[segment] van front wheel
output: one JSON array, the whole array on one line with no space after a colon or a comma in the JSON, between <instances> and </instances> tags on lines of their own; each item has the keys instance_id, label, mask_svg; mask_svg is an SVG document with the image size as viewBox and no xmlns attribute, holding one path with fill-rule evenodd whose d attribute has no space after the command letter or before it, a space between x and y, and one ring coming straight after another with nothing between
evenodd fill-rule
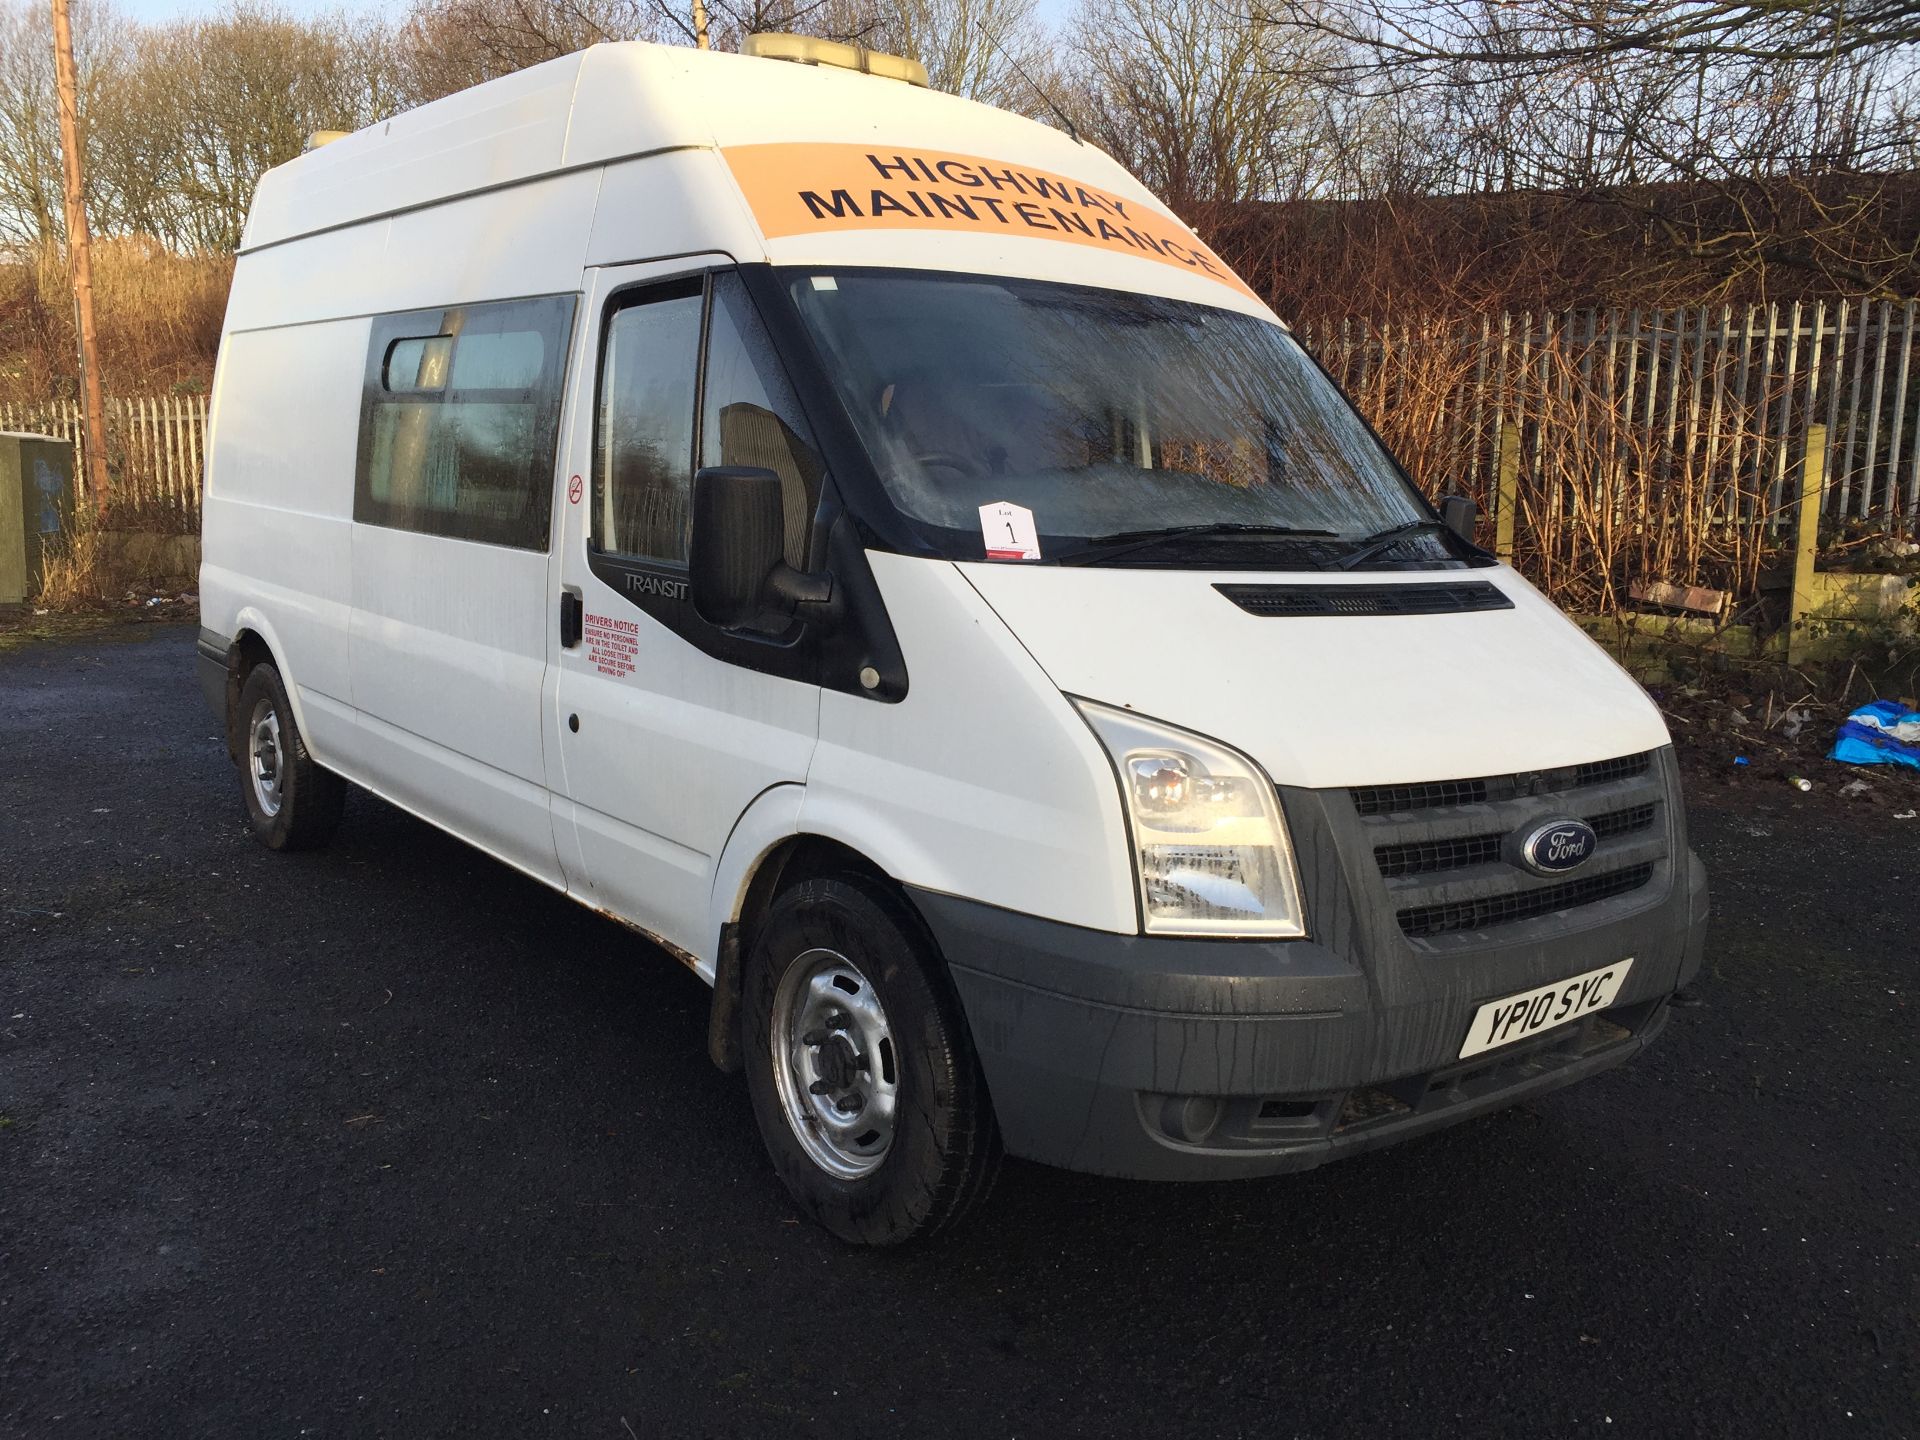
<instances>
[{"instance_id":1,"label":"van front wheel","mask_svg":"<svg viewBox=\"0 0 1920 1440\"><path fill-rule=\"evenodd\" d=\"M316 763L306 749L278 670L270 663L254 665L241 689L236 717L244 799L252 829L259 840L272 850L299 850L323 847L337 828L343 809L345 782Z\"/></svg>"},{"instance_id":2,"label":"van front wheel","mask_svg":"<svg viewBox=\"0 0 1920 1440\"><path fill-rule=\"evenodd\" d=\"M756 1117L779 1176L804 1212L832 1233L855 1244L890 1245L938 1232L957 1222L987 1192L1001 1153L986 1088L958 1005L930 942L904 903L877 884L857 878L811 880L781 894L758 929L743 975L745 1062Z\"/></svg>"}]
</instances>

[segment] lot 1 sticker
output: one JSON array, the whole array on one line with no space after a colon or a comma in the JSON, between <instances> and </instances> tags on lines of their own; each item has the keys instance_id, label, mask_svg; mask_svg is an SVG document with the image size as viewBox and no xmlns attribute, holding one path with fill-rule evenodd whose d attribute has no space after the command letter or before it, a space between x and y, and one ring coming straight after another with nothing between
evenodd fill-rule
<instances>
[{"instance_id":1,"label":"lot 1 sticker","mask_svg":"<svg viewBox=\"0 0 1920 1440\"><path fill-rule=\"evenodd\" d=\"M990 560L1037 560L1041 558L1034 515L1030 509L1008 502L997 502L979 507L986 558Z\"/></svg>"},{"instance_id":2,"label":"lot 1 sticker","mask_svg":"<svg viewBox=\"0 0 1920 1440\"><path fill-rule=\"evenodd\" d=\"M924 229L1013 234L1101 248L1196 271L1249 296L1255 293L1179 220L1152 206L1057 174L1014 163L958 153L852 144L772 143L723 148L722 152L767 238L838 231Z\"/></svg>"},{"instance_id":3,"label":"lot 1 sticker","mask_svg":"<svg viewBox=\"0 0 1920 1440\"><path fill-rule=\"evenodd\" d=\"M632 621L588 613L583 620L583 637L586 642L588 658L599 673L617 678L632 674L636 668L638 624Z\"/></svg>"}]
</instances>

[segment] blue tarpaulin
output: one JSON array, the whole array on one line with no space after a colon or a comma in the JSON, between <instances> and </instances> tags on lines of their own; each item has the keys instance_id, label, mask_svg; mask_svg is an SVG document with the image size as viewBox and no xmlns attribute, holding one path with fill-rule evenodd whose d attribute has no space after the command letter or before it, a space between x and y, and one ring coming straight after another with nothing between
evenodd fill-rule
<instances>
[{"instance_id":1,"label":"blue tarpaulin","mask_svg":"<svg viewBox=\"0 0 1920 1440\"><path fill-rule=\"evenodd\" d=\"M1842 725L1828 758L1850 764L1898 764L1920 769L1920 712L1891 701L1875 701L1856 709Z\"/></svg>"}]
</instances>

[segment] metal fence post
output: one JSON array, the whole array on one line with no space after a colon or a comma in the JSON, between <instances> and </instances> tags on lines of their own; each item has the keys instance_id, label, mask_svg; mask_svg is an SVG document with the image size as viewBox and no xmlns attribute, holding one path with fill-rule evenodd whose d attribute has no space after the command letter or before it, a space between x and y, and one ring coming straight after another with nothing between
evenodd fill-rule
<instances>
[{"instance_id":1,"label":"metal fence post","mask_svg":"<svg viewBox=\"0 0 1920 1440\"><path fill-rule=\"evenodd\" d=\"M1808 427L1804 450L1796 512L1795 553L1787 646L1788 664L1797 663L1805 654L1810 638L1805 621L1815 602L1815 567L1820 510L1825 478L1828 432L1823 424L1813 424Z\"/></svg>"},{"instance_id":2,"label":"metal fence post","mask_svg":"<svg viewBox=\"0 0 1920 1440\"><path fill-rule=\"evenodd\" d=\"M1519 474L1521 437L1519 427L1511 422L1503 422L1500 428L1497 477L1496 554L1504 561L1511 562L1514 551L1514 536Z\"/></svg>"}]
</instances>

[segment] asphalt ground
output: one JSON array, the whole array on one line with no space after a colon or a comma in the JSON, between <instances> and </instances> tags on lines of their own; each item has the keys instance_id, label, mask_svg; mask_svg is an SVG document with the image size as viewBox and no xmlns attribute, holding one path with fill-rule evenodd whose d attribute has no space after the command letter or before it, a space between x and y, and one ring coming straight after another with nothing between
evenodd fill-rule
<instances>
[{"instance_id":1,"label":"asphalt ground","mask_svg":"<svg viewBox=\"0 0 1920 1440\"><path fill-rule=\"evenodd\" d=\"M1011 1162L977 1223L939 1243L898 1253L852 1251L796 1218L760 1149L743 1085L705 1060L706 991L692 975L624 931L362 793L329 851L275 857L247 836L236 779L192 678L192 630L173 626L0 656L0 1433L10 1436L967 1436L1911 1434L1920 1424L1914 990L1920 959L1920 823L1767 784L1701 787L1692 822L1716 890L1708 972L1653 1051L1626 1067L1538 1102L1296 1178L1200 1187L1118 1184Z\"/></svg>"}]
</instances>

